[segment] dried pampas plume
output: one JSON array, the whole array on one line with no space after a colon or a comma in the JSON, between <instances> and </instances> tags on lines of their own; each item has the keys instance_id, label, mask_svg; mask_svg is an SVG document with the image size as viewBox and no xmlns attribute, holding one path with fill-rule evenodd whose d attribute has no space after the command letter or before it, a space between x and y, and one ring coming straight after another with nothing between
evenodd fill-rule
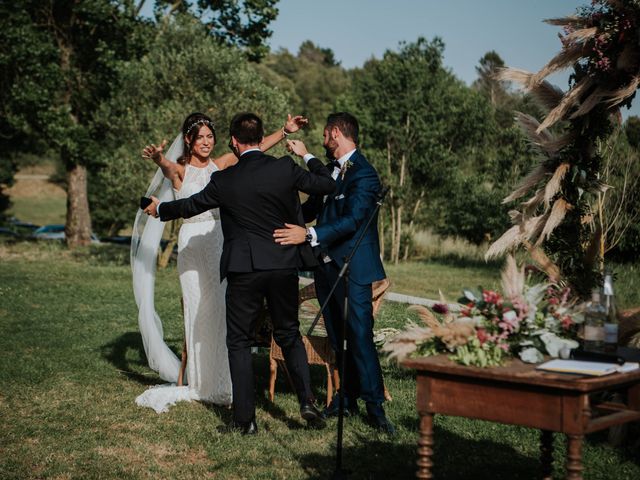
<instances>
[{"instance_id":1,"label":"dried pampas plume","mask_svg":"<svg viewBox=\"0 0 640 480\"><path fill-rule=\"evenodd\" d=\"M524 267L518 267L515 258L511 255L508 254L505 267L501 274L501 278L503 291L506 297L511 300L521 297L523 293L525 284L525 278Z\"/></svg>"}]
</instances>

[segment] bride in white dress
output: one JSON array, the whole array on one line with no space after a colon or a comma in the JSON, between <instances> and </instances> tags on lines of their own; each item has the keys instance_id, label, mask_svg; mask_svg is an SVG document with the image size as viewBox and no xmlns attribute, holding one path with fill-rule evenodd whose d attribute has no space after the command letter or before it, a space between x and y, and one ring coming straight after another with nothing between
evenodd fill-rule
<instances>
[{"instance_id":1,"label":"bride in white dress","mask_svg":"<svg viewBox=\"0 0 640 480\"><path fill-rule=\"evenodd\" d=\"M155 272L155 256L164 224L152 218L145 219L138 211L132 239L132 265L135 298L139 308L139 325L150 367L158 372L161 378L172 383L150 388L136 398L136 403L163 412L178 401L197 400L222 405L231 405L232 391L226 342L225 297L226 281L221 283L219 265L223 242L217 208L183 221L179 234L177 263L182 291L187 353L187 374L188 386L176 386L180 365L180 361L164 342L161 322L153 307L153 287ZM157 195L162 200L188 197L204 188L214 172L234 165L238 160L233 153L227 153L213 160L209 159L215 144L215 130L211 118L195 112L185 119L181 133L164 156L165 141L160 146L150 145L143 150L143 157L151 159L160 167L147 192L148 197L163 182ZM293 118L289 115L284 127L265 138L261 148L265 151L308 122L301 115Z\"/></svg>"}]
</instances>

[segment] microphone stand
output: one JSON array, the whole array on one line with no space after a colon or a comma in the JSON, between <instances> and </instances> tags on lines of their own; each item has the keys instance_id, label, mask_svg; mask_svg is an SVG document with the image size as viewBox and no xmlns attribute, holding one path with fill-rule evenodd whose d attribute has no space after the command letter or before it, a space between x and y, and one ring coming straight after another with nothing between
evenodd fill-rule
<instances>
[{"instance_id":1,"label":"microphone stand","mask_svg":"<svg viewBox=\"0 0 640 480\"><path fill-rule=\"evenodd\" d=\"M339 405L338 414L338 424L336 448L336 464L334 473L332 478L336 480L347 478L349 471L342 469L344 410L344 391L345 379L344 374L346 362L347 343L347 327L349 316L349 283L350 263L372 221L376 216L382 206L384 199L390 188L391 187L382 187L377 196L376 205L369 216L367 222L361 230L358 238L354 246L348 255L344 259L344 263L328 295L307 332L307 337L311 335L323 312L326 308L336 289L341 280L344 278L345 292L343 307L342 344L342 353L339 368L339 374L341 381L341 385L338 392Z\"/></svg>"}]
</instances>

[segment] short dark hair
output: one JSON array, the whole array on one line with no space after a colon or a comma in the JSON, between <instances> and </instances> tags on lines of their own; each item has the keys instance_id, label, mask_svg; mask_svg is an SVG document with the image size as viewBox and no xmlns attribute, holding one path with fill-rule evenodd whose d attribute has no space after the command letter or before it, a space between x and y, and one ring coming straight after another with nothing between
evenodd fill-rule
<instances>
[{"instance_id":1,"label":"short dark hair","mask_svg":"<svg viewBox=\"0 0 640 480\"><path fill-rule=\"evenodd\" d=\"M248 112L243 112L234 116L230 124L230 135L236 138L241 144L250 145L256 145L262 142L264 135L263 121L255 114Z\"/></svg>"},{"instance_id":2,"label":"short dark hair","mask_svg":"<svg viewBox=\"0 0 640 480\"><path fill-rule=\"evenodd\" d=\"M356 144L358 143L359 129L359 125L356 117L347 112L337 112L329 115L326 124L326 130L336 126L345 137L349 138Z\"/></svg>"}]
</instances>

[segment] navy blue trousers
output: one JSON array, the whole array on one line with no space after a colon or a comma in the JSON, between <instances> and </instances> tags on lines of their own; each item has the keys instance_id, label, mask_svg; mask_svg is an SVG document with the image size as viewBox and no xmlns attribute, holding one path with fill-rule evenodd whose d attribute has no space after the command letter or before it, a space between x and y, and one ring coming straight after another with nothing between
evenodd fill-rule
<instances>
[{"instance_id":1,"label":"navy blue trousers","mask_svg":"<svg viewBox=\"0 0 640 480\"><path fill-rule=\"evenodd\" d=\"M347 346L345 372L341 379L341 387L349 400L360 398L369 404L380 406L384 400L384 388L379 358L373 339L373 329L372 284L361 285L350 279L349 286L349 313L347 327ZM326 328L331 344L336 353L339 367L342 355L342 338L344 315L345 282L343 277L324 313ZM320 265L315 271L315 282L318 299L322 306L339 274L338 266L333 262Z\"/></svg>"}]
</instances>

